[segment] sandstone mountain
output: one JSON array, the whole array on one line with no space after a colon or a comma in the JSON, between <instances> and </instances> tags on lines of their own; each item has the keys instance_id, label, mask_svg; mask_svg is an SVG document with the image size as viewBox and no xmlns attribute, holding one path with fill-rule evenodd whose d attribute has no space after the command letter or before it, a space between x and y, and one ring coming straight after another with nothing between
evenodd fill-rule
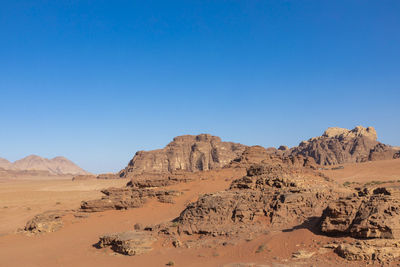
<instances>
[{"instance_id":1,"label":"sandstone mountain","mask_svg":"<svg viewBox=\"0 0 400 267\"><path fill-rule=\"evenodd\" d=\"M312 138L307 141L301 142L298 147L295 147L283 153L293 155L300 155L314 158L317 164L324 165L331 165L347 163L363 162L371 160L375 160L390 159L399 157L398 150L388 145L383 144L377 141L377 134L374 128L372 127L365 128L361 126L358 126L351 130L335 127L329 128L324 132L322 136Z\"/></svg>"},{"instance_id":2,"label":"sandstone mountain","mask_svg":"<svg viewBox=\"0 0 400 267\"><path fill-rule=\"evenodd\" d=\"M201 134L196 136L192 135L186 135L175 137L172 142L168 144L165 148L151 151L141 151L137 152L126 168L120 172L120 177L128 177L132 175L144 173L163 173L177 171L181 170L194 172L197 171L203 171L223 167L242 154L246 147L241 144L229 142L222 142L220 138L207 134Z\"/></svg>"},{"instance_id":3,"label":"sandstone mountain","mask_svg":"<svg viewBox=\"0 0 400 267\"><path fill-rule=\"evenodd\" d=\"M75 175L84 174L88 174L87 172L69 160L63 157L56 157L52 159L43 158L35 155L31 155L19 160L18 160L13 163L8 162L10 161L0 159L0 167L6 170L14 170L29 171L33 170L38 171L46 171L54 175L70 174Z\"/></svg>"}]
</instances>

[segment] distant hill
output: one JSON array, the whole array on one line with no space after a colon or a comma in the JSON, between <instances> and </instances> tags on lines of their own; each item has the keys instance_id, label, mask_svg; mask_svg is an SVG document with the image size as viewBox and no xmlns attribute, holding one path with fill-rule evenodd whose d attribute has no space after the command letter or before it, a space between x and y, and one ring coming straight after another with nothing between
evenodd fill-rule
<instances>
[{"instance_id":1,"label":"distant hill","mask_svg":"<svg viewBox=\"0 0 400 267\"><path fill-rule=\"evenodd\" d=\"M11 163L7 160L3 158L0 158L0 168L5 169L9 169L11 165Z\"/></svg>"},{"instance_id":2,"label":"distant hill","mask_svg":"<svg viewBox=\"0 0 400 267\"><path fill-rule=\"evenodd\" d=\"M29 170L42 171L46 171L54 175L65 175L63 174L79 175L90 174L75 164L71 161L63 157L56 157L52 159L43 158L39 156L35 155L31 155L16 161L12 163L5 159L0 158L0 168L7 170L20 170L24 171Z\"/></svg>"}]
</instances>

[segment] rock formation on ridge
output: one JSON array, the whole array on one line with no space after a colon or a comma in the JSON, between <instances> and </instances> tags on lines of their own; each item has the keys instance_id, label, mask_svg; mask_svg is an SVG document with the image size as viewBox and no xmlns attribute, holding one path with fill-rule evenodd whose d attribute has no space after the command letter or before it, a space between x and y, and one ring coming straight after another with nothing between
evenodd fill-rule
<instances>
[{"instance_id":1,"label":"rock formation on ridge","mask_svg":"<svg viewBox=\"0 0 400 267\"><path fill-rule=\"evenodd\" d=\"M383 144L377 141L377 135L375 129L372 127L365 128L361 126L357 126L353 130L349 130L342 128L333 127L326 130L322 136L312 138L307 141L301 142L298 147L295 147L285 154L308 156L314 158L316 162L321 165L333 165L347 163L364 162L370 160L393 159L398 151L390 146Z\"/></svg>"}]
</instances>

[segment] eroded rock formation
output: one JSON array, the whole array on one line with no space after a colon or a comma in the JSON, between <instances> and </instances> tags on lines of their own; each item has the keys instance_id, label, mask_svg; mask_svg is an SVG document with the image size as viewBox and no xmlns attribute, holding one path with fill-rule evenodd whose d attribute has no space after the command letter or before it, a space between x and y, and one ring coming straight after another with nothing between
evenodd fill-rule
<instances>
[{"instance_id":1,"label":"eroded rock formation","mask_svg":"<svg viewBox=\"0 0 400 267\"><path fill-rule=\"evenodd\" d=\"M393 159L397 151L390 146L381 143L377 141L377 135L375 129L372 127L365 128L361 126L358 126L353 129L349 130L342 128L333 127L326 130L322 136L312 138L307 141L301 142L298 147L295 147L285 154L297 155L301 155L314 158L316 162L321 165L333 165L346 163L361 162L372 160Z\"/></svg>"},{"instance_id":2,"label":"eroded rock formation","mask_svg":"<svg viewBox=\"0 0 400 267\"><path fill-rule=\"evenodd\" d=\"M321 230L322 232L333 235L347 235L358 238L379 238L400 239L400 191L382 187L373 190L366 188L351 196L341 198L337 201L333 202L325 209L322 217Z\"/></svg>"},{"instance_id":3,"label":"eroded rock formation","mask_svg":"<svg viewBox=\"0 0 400 267\"><path fill-rule=\"evenodd\" d=\"M112 234L101 236L99 241L97 245L101 248L110 246L114 251L123 254L131 256L143 254L148 252L152 250L152 245L157 239L148 232L138 231L129 231L125 232Z\"/></svg>"},{"instance_id":4,"label":"eroded rock formation","mask_svg":"<svg viewBox=\"0 0 400 267\"><path fill-rule=\"evenodd\" d=\"M141 151L137 152L126 168L120 172L120 177L130 177L134 175L145 173L170 173L177 170L181 170L193 172L209 170L223 167L242 154L246 146L237 143L227 142L222 142L220 138L207 134L202 134L197 136L189 135L175 137L172 142L162 149L150 151Z\"/></svg>"},{"instance_id":5,"label":"eroded rock formation","mask_svg":"<svg viewBox=\"0 0 400 267\"><path fill-rule=\"evenodd\" d=\"M36 234L43 233L53 232L59 230L63 225L62 217L66 216L66 211L48 211L43 213L42 213L35 216L30 220L26 223L24 230L28 232Z\"/></svg>"},{"instance_id":6,"label":"eroded rock formation","mask_svg":"<svg viewBox=\"0 0 400 267\"><path fill-rule=\"evenodd\" d=\"M225 191L204 195L197 201L188 205L176 220L179 232L189 234L230 235L246 231L262 231L269 227L289 227L300 224L314 216L319 216L330 201L336 199L339 194L333 190L333 184L317 174L304 168L295 168L279 163L277 164L260 164L251 166L244 177L233 181L229 189Z\"/></svg>"},{"instance_id":7,"label":"eroded rock formation","mask_svg":"<svg viewBox=\"0 0 400 267\"><path fill-rule=\"evenodd\" d=\"M81 204L81 210L89 212L96 212L114 209L118 210L136 208L141 207L150 198L157 198L160 202L169 203L173 203L173 196L178 196L182 193L174 190L158 189L150 189L146 188L140 189L133 187L128 186L124 188L110 188L100 191L104 194L103 198L96 200L83 201Z\"/></svg>"}]
</instances>

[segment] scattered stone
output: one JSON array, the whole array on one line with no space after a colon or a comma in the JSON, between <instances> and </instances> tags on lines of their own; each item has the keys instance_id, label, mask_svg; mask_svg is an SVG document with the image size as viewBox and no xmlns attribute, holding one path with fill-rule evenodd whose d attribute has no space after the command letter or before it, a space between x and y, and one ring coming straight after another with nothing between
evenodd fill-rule
<instances>
[{"instance_id":1,"label":"scattered stone","mask_svg":"<svg viewBox=\"0 0 400 267\"><path fill-rule=\"evenodd\" d=\"M296 252L295 251L292 255L292 258L297 259L308 259L312 257L315 253L316 252L309 252L304 250L300 250Z\"/></svg>"}]
</instances>

